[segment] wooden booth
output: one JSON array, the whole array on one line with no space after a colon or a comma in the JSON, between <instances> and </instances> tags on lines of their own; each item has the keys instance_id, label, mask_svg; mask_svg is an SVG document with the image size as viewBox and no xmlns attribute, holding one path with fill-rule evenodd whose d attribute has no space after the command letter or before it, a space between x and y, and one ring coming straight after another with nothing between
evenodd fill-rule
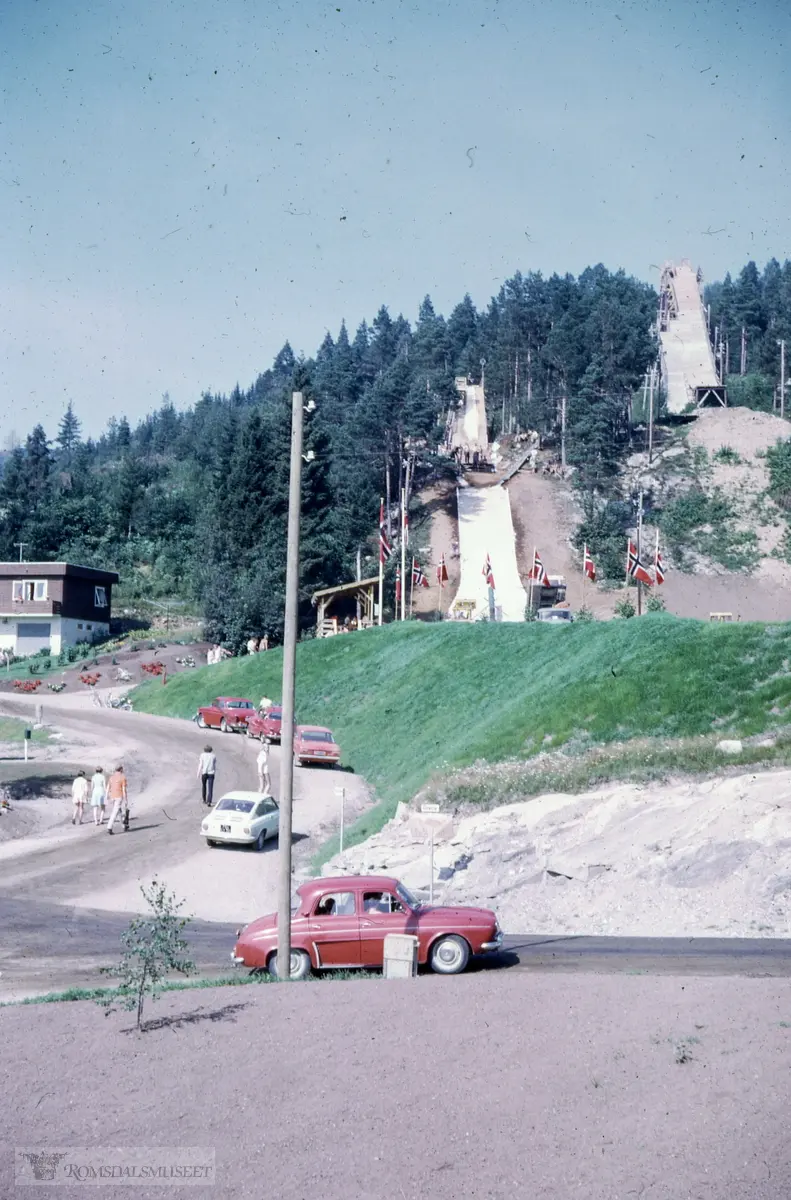
<instances>
[{"instance_id":1,"label":"wooden booth","mask_svg":"<svg viewBox=\"0 0 791 1200\"><path fill-rule=\"evenodd\" d=\"M312 602L317 612L317 637L325 637L373 626L376 615L375 606L375 597L379 581L377 577L372 579L360 580L317 591L312 595Z\"/></svg>"}]
</instances>

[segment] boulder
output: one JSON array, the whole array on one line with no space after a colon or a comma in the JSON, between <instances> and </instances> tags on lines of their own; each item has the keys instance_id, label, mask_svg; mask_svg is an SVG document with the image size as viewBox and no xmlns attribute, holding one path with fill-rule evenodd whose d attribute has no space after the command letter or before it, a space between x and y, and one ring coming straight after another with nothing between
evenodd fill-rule
<instances>
[{"instance_id":1,"label":"boulder","mask_svg":"<svg viewBox=\"0 0 791 1200\"><path fill-rule=\"evenodd\" d=\"M737 739L724 739L717 743L716 749L723 754L731 754L736 755L741 753L743 749L743 743Z\"/></svg>"}]
</instances>

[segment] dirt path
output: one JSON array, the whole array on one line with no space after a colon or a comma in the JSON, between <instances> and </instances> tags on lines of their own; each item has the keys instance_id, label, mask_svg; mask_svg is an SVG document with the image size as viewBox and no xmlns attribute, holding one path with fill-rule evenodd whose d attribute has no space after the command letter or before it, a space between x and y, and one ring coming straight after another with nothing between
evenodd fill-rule
<instances>
[{"instance_id":1,"label":"dirt path","mask_svg":"<svg viewBox=\"0 0 791 1200\"><path fill-rule=\"evenodd\" d=\"M582 559L570 544L577 519L569 486L544 475L537 474L525 467L508 484L517 542L517 555L523 582L527 585L535 546L539 551L548 574L565 576L567 586L567 602L573 611L577 611L584 605L600 618L612 616L618 595L586 582L583 595Z\"/></svg>"},{"instance_id":2,"label":"dirt path","mask_svg":"<svg viewBox=\"0 0 791 1200\"><path fill-rule=\"evenodd\" d=\"M421 538L421 545L427 543L427 551L419 561L428 579L429 587L415 589L413 595L413 610L415 614L422 615L434 614L440 606L445 613L455 597L460 577L460 564L458 544L458 524L455 481L451 479L439 482L421 492L419 499L428 518L428 525L419 527L418 533ZM436 571L444 554L448 578L440 593Z\"/></svg>"}]
</instances>

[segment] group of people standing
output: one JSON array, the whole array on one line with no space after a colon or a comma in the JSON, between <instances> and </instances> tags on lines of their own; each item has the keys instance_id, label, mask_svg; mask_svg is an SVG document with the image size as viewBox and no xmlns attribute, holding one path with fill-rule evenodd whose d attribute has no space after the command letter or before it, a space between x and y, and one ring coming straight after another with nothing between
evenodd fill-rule
<instances>
[{"instance_id":1,"label":"group of people standing","mask_svg":"<svg viewBox=\"0 0 791 1200\"><path fill-rule=\"evenodd\" d=\"M130 815L127 779L121 764L107 778L102 767L97 767L89 781L85 771L80 770L72 785L72 801L73 811L71 821L74 825L82 824L86 807L90 807L94 825L98 827L103 825L109 808L110 814L107 824L107 832L113 835L113 827L120 816L124 832L129 830Z\"/></svg>"},{"instance_id":2,"label":"group of people standing","mask_svg":"<svg viewBox=\"0 0 791 1200\"><path fill-rule=\"evenodd\" d=\"M201 803L209 807L213 807L214 784L217 770L217 758L211 744L207 743L198 759L197 770L197 777L201 784ZM271 794L271 780L269 768L269 742L262 742L256 758L256 764L259 792L267 795Z\"/></svg>"},{"instance_id":3,"label":"group of people standing","mask_svg":"<svg viewBox=\"0 0 791 1200\"><path fill-rule=\"evenodd\" d=\"M247 654L254 654L268 650L269 646L268 634L260 638L252 637L246 643Z\"/></svg>"}]
</instances>

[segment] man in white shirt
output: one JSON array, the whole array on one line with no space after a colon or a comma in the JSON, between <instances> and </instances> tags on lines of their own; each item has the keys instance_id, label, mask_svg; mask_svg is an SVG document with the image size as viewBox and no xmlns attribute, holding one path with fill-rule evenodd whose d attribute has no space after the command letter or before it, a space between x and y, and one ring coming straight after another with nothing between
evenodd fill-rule
<instances>
[{"instance_id":1,"label":"man in white shirt","mask_svg":"<svg viewBox=\"0 0 791 1200\"><path fill-rule=\"evenodd\" d=\"M216 756L213 752L211 744L207 744L199 758L197 776L201 780L202 794L202 803L211 807L213 803L213 790L216 771Z\"/></svg>"},{"instance_id":2,"label":"man in white shirt","mask_svg":"<svg viewBox=\"0 0 791 1200\"><path fill-rule=\"evenodd\" d=\"M81 824L84 812L84 807L88 798L89 790L88 781L84 771L80 770L72 785L73 811L72 824Z\"/></svg>"},{"instance_id":3,"label":"man in white shirt","mask_svg":"<svg viewBox=\"0 0 791 1200\"><path fill-rule=\"evenodd\" d=\"M270 794L271 785L269 771L269 747L267 742L262 742L256 761L258 775L259 791L266 794Z\"/></svg>"}]
</instances>

